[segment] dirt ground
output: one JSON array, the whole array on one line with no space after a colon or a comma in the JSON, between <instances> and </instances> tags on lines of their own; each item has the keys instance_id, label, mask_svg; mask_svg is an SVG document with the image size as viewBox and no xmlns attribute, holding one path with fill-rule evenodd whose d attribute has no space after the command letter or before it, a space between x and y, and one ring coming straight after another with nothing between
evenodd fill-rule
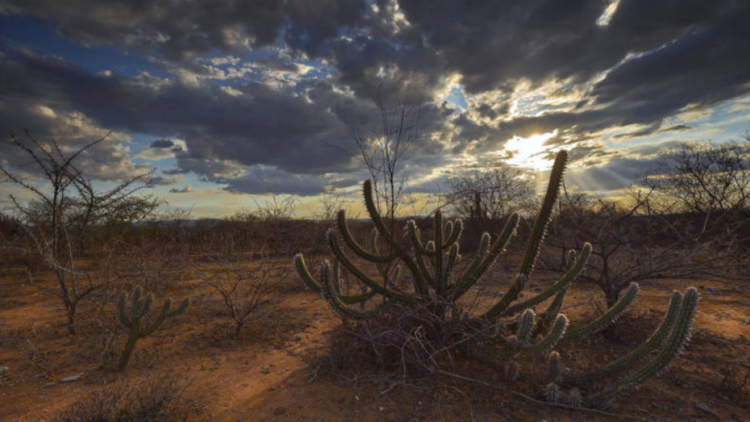
<instances>
[{"instance_id":1,"label":"dirt ground","mask_svg":"<svg viewBox=\"0 0 750 422\"><path fill-rule=\"evenodd\" d=\"M92 390L115 381L167 373L183 379L186 386L175 419L189 421L597 421L625 419L612 416L542 406L469 382L442 377L397 383L378 373L319 374L317 368L329 331L342 321L319 296L293 287L299 280L290 272L272 301L264 303L238 339L232 336L233 322L221 313L219 299L200 283L198 275L208 264L190 270L193 277L170 288L170 298L191 297L192 305L186 314L167 321L152 337L140 340L130 366L121 373L110 370L125 342L111 309L112 297L92 299L81 306L77 335L68 334L60 300L32 285L16 285L24 279L22 272L0 279L0 368L0 417L0 421L51 421L59 411ZM702 297L692 340L684 354L671 368L623 397L608 412L657 421L696 420L750 421L750 287L730 282L706 281L700 289ZM638 346L659 323L673 289L683 290L689 285L678 280L643 283L637 303L608 335L596 334L587 342L560 350L569 366L581 369L583 362L605 363ZM569 293L563 310L574 326L602 311L590 298L603 298L596 286L576 284ZM540 397L539 391L502 382L500 375L458 361L455 372ZM41 275L36 282L54 288L52 277ZM537 286L544 287L553 281L539 277ZM77 381L61 382L64 378L79 375Z\"/></svg>"}]
</instances>

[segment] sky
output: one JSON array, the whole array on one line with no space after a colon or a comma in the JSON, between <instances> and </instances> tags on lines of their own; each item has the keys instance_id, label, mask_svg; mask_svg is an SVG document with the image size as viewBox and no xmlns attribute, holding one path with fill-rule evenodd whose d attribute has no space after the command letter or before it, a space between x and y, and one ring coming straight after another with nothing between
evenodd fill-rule
<instances>
[{"instance_id":1,"label":"sky","mask_svg":"<svg viewBox=\"0 0 750 422\"><path fill-rule=\"evenodd\" d=\"M300 216L311 215L325 194L355 198L367 174L359 160L351 129L376 127L380 116L374 100L379 94L389 105L396 101L420 104L420 137L400 162L411 192L430 199L445 191L450 178L503 163L530 169L541 185L555 152L566 148L571 154L566 186L577 191L615 197L640 175L656 169L658 154L684 141L723 142L738 138L750 125L750 0L475 0L108 0L0 0L0 128L3 138L28 131L39 140L55 138L68 152L111 131L109 138L80 158L82 170L102 188L154 168L153 192L174 207L192 209L193 215L221 217L262 204L274 195L297 199ZM0 141L0 160L35 181L41 178L10 143ZM9 194L24 194L7 183L0 183L0 207L8 207Z\"/></svg>"}]
</instances>

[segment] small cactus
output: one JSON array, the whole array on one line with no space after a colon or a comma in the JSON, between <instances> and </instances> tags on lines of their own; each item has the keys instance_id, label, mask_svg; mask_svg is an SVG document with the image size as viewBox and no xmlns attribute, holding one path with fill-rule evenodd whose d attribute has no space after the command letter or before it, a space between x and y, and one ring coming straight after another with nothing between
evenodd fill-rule
<instances>
[{"instance_id":1,"label":"small cactus","mask_svg":"<svg viewBox=\"0 0 750 422\"><path fill-rule=\"evenodd\" d=\"M149 294L144 298L142 298L143 294L141 289L137 286L134 290L131 296L131 303L129 315L126 309L126 295L123 293L118 297L117 308L118 317L122 325L129 330L127 343L119 361L118 370L122 370L127 366L138 339L151 335L155 330L159 328L168 317L173 317L179 315L185 311L189 305L189 299L184 299L180 304L177 309L170 311L172 303L170 299L166 299L157 318L150 324L144 327L142 325L144 316L148 314L153 303L153 296Z\"/></svg>"}]
</instances>

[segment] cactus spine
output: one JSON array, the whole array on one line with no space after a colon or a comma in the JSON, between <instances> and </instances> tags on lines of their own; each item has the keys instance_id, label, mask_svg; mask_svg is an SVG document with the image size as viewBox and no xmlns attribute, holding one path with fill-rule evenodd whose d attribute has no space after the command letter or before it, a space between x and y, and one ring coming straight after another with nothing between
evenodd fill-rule
<instances>
[{"instance_id":1,"label":"cactus spine","mask_svg":"<svg viewBox=\"0 0 750 422\"><path fill-rule=\"evenodd\" d=\"M512 284L505 295L482 314L467 317L474 327L485 327L488 334L478 341L497 347L497 357L517 357L524 353L550 353L550 376L556 373L545 390L548 396L573 405L597 405L625 390L636 386L668 364L677 354L689 335L690 326L697 302L697 293L692 288L682 299L679 293L675 293L664 321L649 340L630 354L599 370L590 371L582 375L570 375L560 369L560 355L553 351L558 343L590 335L612 324L632 305L638 294L638 285L632 284L618 301L600 317L586 324L570 329L568 318L560 313L569 286L582 272L592 252L592 246L586 242L579 251L569 251L565 273L549 288L523 301L518 300L526 284L531 278L559 193L568 156L565 150L557 154L551 173L547 192L528 239L523 260ZM309 271L302 254L295 255L294 261L297 270L306 285L323 296L342 317L353 319L369 319L389 312L395 304L405 307L430 309L438 318L448 318L448 312L464 317L459 301L489 270L515 234L520 218L517 214L511 215L502 231L494 241L487 232L482 235L476 255L461 272L456 270L461 259L458 242L464 226L460 219L444 222L442 212L437 209L433 221L433 238L425 242L415 220L407 221L403 238L389 231L375 206L372 184L368 179L362 186L367 211L374 226L368 247L362 246L350 232L343 209L338 214L336 228L328 231L326 240L335 258L332 276L330 263L322 263L317 280ZM642 359L665 344L657 360L590 397L584 397L576 386L563 392L564 385L619 374ZM340 288L339 268L349 272L363 287L362 293L355 295L343 294ZM380 276L374 278L360 268L348 255L349 250L360 259L374 264ZM516 360L505 364L506 378L516 379L521 370ZM405 288L396 284L402 271L409 274ZM378 239L388 245L389 254L382 254L378 248ZM549 299L550 303L545 311L538 314L533 310Z\"/></svg>"},{"instance_id":2,"label":"cactus spine","mask_svg":"<svg viewBox=\"0 0 750 422\"><path fill-rule=\"evenodd\" d=\"M117 305L117 311L120 322L128 330L128 339L118 365L118 370L122 370L127 366L138 339L151 335L155 330L159 328L168 317L173 317L179 315L185 311L189 304L189 299L184 299L180 304L177 309L170 311L172 303L170 299L166 299L157 318L147 326L142 326L144 317L148 314L153 303L153 296L149 294L144 299L141 288L137 287L132 293L130 303L131 301L129 316L126 307L126 297L124 293L119 295Z\"/></svg>"}]
</instances>

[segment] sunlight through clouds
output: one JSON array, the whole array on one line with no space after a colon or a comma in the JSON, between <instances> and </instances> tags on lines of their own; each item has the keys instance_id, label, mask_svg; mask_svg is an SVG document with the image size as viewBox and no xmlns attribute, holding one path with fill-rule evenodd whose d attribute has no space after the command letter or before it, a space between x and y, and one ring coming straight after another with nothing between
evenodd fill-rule
<instances>
[{"instance_id":1,"label":"sunlight through clouds","mask_svg":"<svg viewBox=\"0 0 750 422\"><path fill-rule=\"evenodd\" d=\"M508 156L507 163L515 166L537 170L543 170L547 169L551 166L551 162L547 157L548 148L546 146L546 142L558 134L558 129L549 133L537 134L524 138L516 136L509 140L502 151L497 151L497 154Z\"/></svg>"}]
</instances>

